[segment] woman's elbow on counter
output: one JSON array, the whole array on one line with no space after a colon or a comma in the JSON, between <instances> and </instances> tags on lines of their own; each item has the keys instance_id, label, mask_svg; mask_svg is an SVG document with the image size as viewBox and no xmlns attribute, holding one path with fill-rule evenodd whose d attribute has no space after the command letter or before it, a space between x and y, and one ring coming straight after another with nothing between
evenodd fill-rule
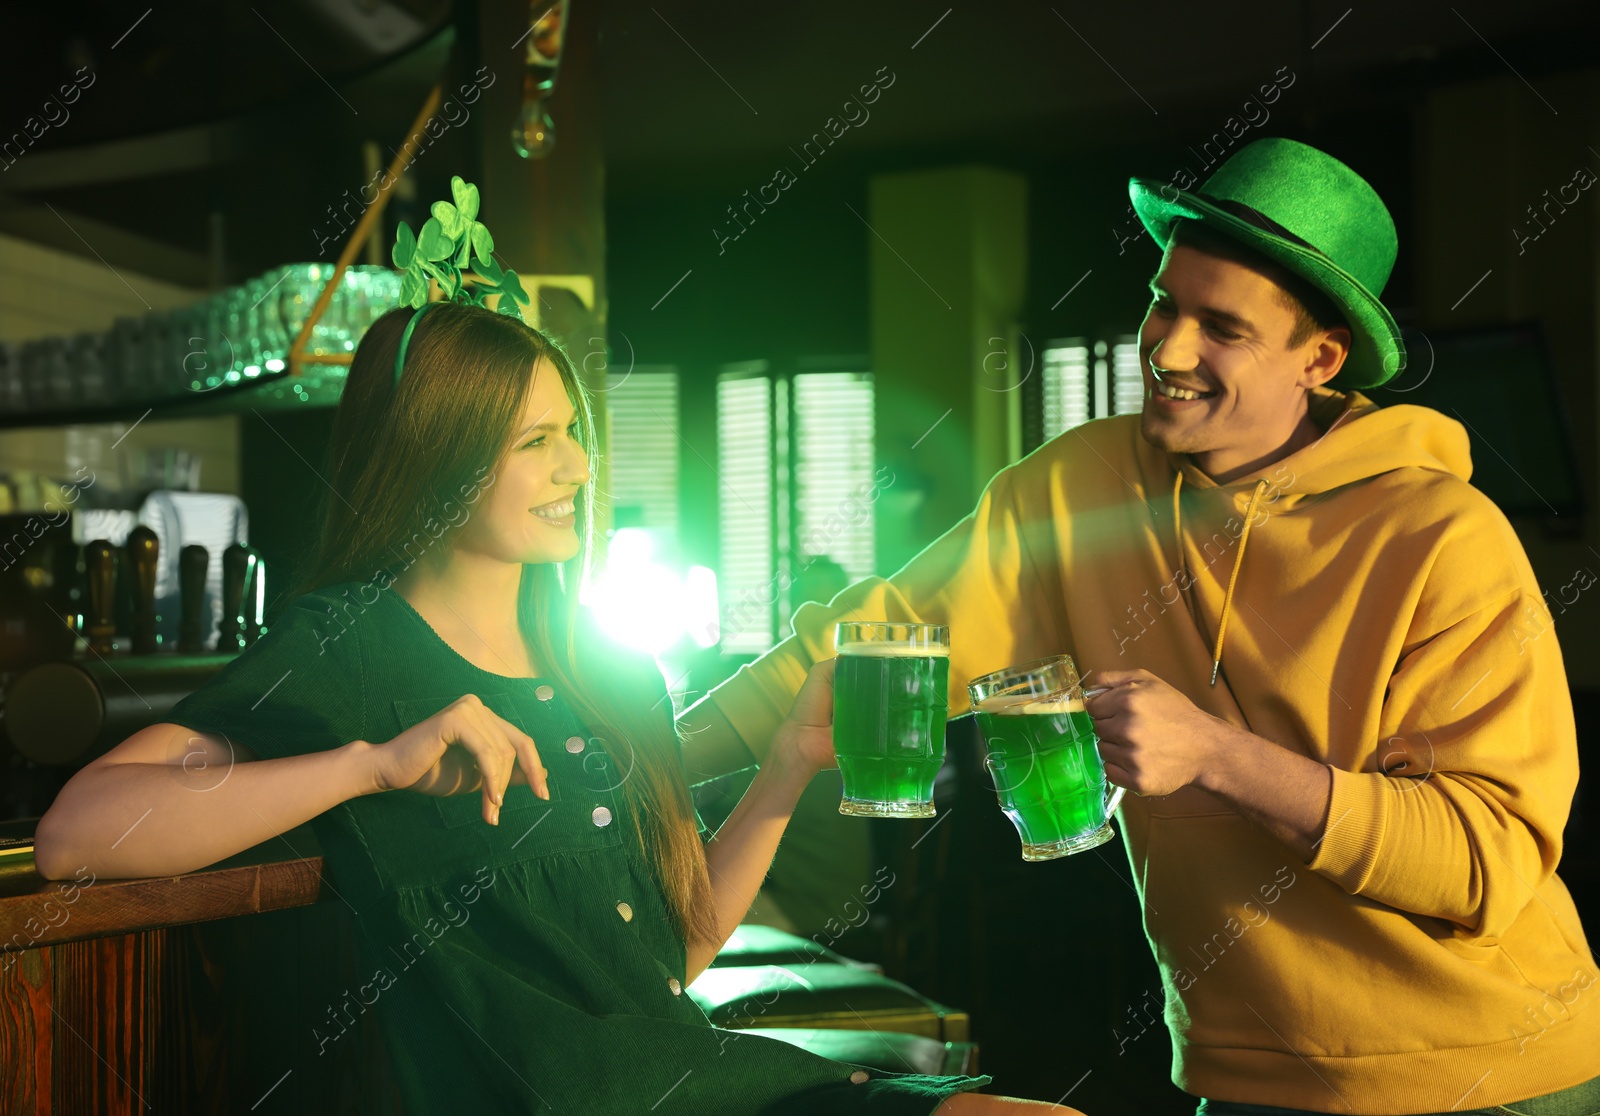
<instances>
[{"instance_id":1,"label":"woman's elbow on counter","mask_svg":"<svg viewBox=\"0 0 1600 1116\"><path fill-rule=\"evenodd\" d=\"M61 829L60 811L52 807L40 820L35 830L33 855L36 870L41 877L48 880L61 880L72 876L78 866L72 863L72 850Z\"/></svg>"}]
</instances>

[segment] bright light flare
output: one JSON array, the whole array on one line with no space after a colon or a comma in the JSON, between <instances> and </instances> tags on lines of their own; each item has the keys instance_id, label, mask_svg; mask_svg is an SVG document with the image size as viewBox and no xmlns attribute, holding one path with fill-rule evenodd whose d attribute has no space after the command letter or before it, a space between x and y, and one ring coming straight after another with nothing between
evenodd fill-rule
<instances>
[{"instance_id":1,"label":"bright light flare","mask_svg":"<svg viewBox=\"0 0 1600 1116\"><path fill-rule=\"evenodd\" d=\"M718 637L716 575L706 567L696 565L683 577L655 560L656 544L651 532L642 528L620 528L611 536L604 568L586 588L584 599L604 633L620 643L659 656L689 634L701 648L714 645Z\"/></svg>"}]
</instances>

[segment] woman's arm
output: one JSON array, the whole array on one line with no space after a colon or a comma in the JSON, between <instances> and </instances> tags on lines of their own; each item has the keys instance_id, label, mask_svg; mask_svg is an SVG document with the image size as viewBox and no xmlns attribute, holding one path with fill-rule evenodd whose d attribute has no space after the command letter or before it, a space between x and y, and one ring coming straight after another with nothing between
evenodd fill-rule
<instances>
[{"instance_id":1,"label":"woman's arm","mask_svg":"<svg viewBox=\"0 0 1600 1116\"><path fill-rule=\"evenodd\" d=\"M699 940L689 943L687 977L691 983L711 962L749 910L764 879L800 795L817 771L780 756L780 746L775 742L767 764L761 768L737 806L705 850L717 914L718 939L715 943Z\"/></svg>"},{"instance_id":2,"label":"woman's arm","mask_svg":"<svg viewBox=\"0 0 1600 1116\"><path fill-rule=\"evenodd\" d=\"M812 667L787 720L779 727L763 765L740 802L705 850L717 914L718 934L716 942L695 939L688 944L687 978L690 983L707 967L750 909L801 793L820 769L833 766L832 723L834 661L829 659Z\"/></svg>"},{"instance_id":3,"label":"woman's arm","mask_svg":"<svg viewBox=\"0 0 1600 1116\"><path fill-rule=\"evenodd\" d=\"M514 781L526 781L540 798L549 799L547 776L532 739L469 694L382 745L359 740L300 755L258 761L245 746L167 722L140 731L74 774L40 822L35 835L35 865L42 876L59 880L85 865L101 878L177 875L196 870L261 843L357 796L402 788L429 794L481 793L485 822L496 825L505 789Z\"/></svg>"},{"instance_id":4,"label":"woman's arm","mask_svg":"<svg viewBox=\"0 0 1600 1116\"><path fill-rule=\"evenodd\" d=\"M739 670L679 716L686 768L695 783L766 761L766 749L812 664L831 656L836 623L854 620L884 620L952 625L962 636L952 648L950 674L953 679L973 678L1004 666L1070 650L1061 591L1059 541L1066 522L1061 509L1067 506L1066 482L1079 455L1093 471L1105 468L1092 446L1076 437L995 474L975 509L888 579L873 577L859 581L827 603L803 603L793 618L793 635ZM968 704L965 685L950 687L950 716L965 712Z\"/></svg>"},{"instance_id":5,"label":"woman's arm","mask_svg":"<svg viewBox=\"0 0 1600 1116\"><path fill-rule=\"evenodd\" d=\"M303 823L353 797L376 790L370 744L358 740L335 749L280 759L259 760L245 747L174 724L162 723L143 729L74 774L37 825L34 856L38 872L47 879L61 879L85 865L100 878L180 875L222 860Z\"/></svg>"}]
</instances>

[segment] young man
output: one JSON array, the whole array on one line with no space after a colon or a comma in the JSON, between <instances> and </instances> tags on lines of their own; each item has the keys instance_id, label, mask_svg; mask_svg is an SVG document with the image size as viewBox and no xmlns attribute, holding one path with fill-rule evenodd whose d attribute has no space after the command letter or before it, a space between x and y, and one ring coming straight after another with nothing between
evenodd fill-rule
<instances>
[{"instance_id":1,"label":"young man","mask_svg":"<svg viewBox=\"0 0 1600 1116\"><path fill-rule=\"evenodd\" d=\"M795 634L684 714L689 766L703 773L758 758L814 660L829 657L832 625L840 619L913 619L951 625L951 714L965 712L967 679L1036 657L1070 652L1107 692L1089 699L1109 777L1132 792L1121 805L1123 835L1166 989L1176 1085L1206 1099L1203 1112L1461 1113L1507 1104L1528 1113L1600 1110L1600 979L1568 892L1554 871L1577 776L1576 739L1562 658L1531 567L1504 515L1470 485L1469 443L1461 424L1415 405L1378 408L1357 391L1386 382L1405 362L1398 327L1379 301L1398 243L1387 208L1364 180L1329 155L1287 139L1261 139L1238 151L1194 194L1138 178L1129 183L1136 211L1164 253L1140 336L1148 396L1143 414L1098 420L1068 432L994 478L974 512L890 579L870 579L796 615Z\"/></svg>"}]
</instances>

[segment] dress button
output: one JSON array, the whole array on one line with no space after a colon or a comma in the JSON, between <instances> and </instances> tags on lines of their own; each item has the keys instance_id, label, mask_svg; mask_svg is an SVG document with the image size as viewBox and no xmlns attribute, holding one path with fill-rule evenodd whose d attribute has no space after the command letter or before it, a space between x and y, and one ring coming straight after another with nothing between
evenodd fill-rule
<instances>
[{"instance_id":1,"label":"dress button","mask_svg":"<svg viewBox=\"0 0 1600 1116\"><path fill-rule=\"evenodd\" d=\"M667 983L670 991L674 996L681 995L682 990L682 986L676 977L671 977Z\"/></svg>"},{"instance_id":2,"label":"dress button","mask_svg":"<svg viewBox=\"0 0 1600 1116\"><path fill-rule=\"evenodd\" d=\"M555 693L553 688L546 684L536 688L535 692L535 696L541 701L547 702L552 700Z\"/></svg>"},{"instance_id":3,"label":"dress button","mask_svg":"<svg viewBox=\"0 0 1600 1116\"><path fill-rule=\"evenodd\" d=\"M594 809L592 813L593 824L599 827L603 827L609 824L612 820L612 814L610 810L602 805Z\"/></svg>"},{"instance_id":4,"label":"dress button","mask_svg":"<svg viewBox=\"0 0 1600 1116\"><path fill-rule=\"evenodd\" d=\"M858 1070L852 1073L849 1079L852 1084L862 1084L869 1080L869 1075L866 1071Z\"/></svg>"},{"instance_id":5,"label":"dress button","mask_svg":"<svg viewBox=\"0 0 1600 1116\"><path fill-rule=\"evenodd\" d=\"M620 901L617 905L617 910L622 919L626 922L631 922L633 915L633 911L630 905L625 901Z\"/></svg>"},{"instance_id":6,"label":"dress button","mask_svg":"<svg viewBox=\"0 0 1600 1116\"><path fill-rule=\"evenodd\" d=\"M585 746L585 742L583 738L578 736L574 736L567 739L565 743L566 750L570 753L577 753L583 751Z\"/></svg>"}]
</instances>

